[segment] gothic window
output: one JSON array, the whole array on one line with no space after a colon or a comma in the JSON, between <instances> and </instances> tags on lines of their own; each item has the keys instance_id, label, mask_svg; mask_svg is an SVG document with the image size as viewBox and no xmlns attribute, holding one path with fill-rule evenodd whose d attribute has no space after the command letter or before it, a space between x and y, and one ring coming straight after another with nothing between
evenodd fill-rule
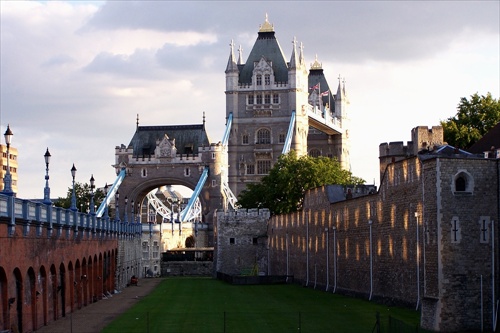
<instances>
[{"instance_id":1,"label":"gothic window","mask_svg":"<svg viewBox=\"0 0 500 333\"><path fill-rule=\"evenodd\" d=\"M474 187L474 181L472 177L468 172L464 170L460 170L458 173L453 176L452 181L452 191L455 195L472 194Z\"/></svg>"},{"instance_id":2,"label":"gothic window","mask_svg":"<svg viewBox=\"0 0 500 333\"><path fill-rule=\"evenodd\" d=\"M316 158L322 155L321 154L321 153L319 149L311 149L309 152L309 156L312 157Z\"/></svg>"},{"instance_id":3,"label":"gothic window","mask_svg":"<svg viewBox=\"0 0 500 333\"><path fill-rule=\"evenodd\" d=\"M262 84L262 75L258 74L257 76L256 74L256 84L257 86L261 86Z\"/></svg>"},{"instance_id":4,"label":"gothic window","mask_svg":"<svg viewBox=\"0 0 500 333\"><path fill-rule=\"evenodd\" d=\"M461 237L461 230L459 220L456 216L452 218L451 225L451 243L460 243Z\"/></svg>"},{"instance_id":5,"label":"gothic window","mask_svg":"<svg viewBox=\"0 0 500 333\"><path fill-rule=\"evenodd\" d=\"M262 95L258 94L257 96L256 94L256 104L262 104Z\"/></svg>"},{"instance_id":6,"label":"gothic window","mask_svg":"<svg viewBox=\"0 0 500 333\"><path fill-rule=\"evenodd\" d=\"M214 178L214 180L212 180L212 187L216 187L217 186L217 182Z\"/></svg>"},{"instance_id":7,"label":"gothic window","mask_svg":"<svg viewBox=\"0 0 500 333\"><path fill-rule=\"evenodd\" d=\"M279 143L285 143L286 135L285 133L280 133L279 136Z\"/></svg>"},{"instance_id":8,"label":"gothic window","mask_svg":"<svg viewBox=\"0 0 500 333\"><path fill-rule=\"evenodd\" d=\"M265 95L265 99L264 103L267 104L271 104L271 95L267 94Z\"/></svg>"},{"instance_id":9,"label":"gothic window","mask_svg":"<svg viewBox=\"0 0 500 333\"><path fill-rule=\"evenodd\" d=\"M248 104L250 105L254 104L254 95L252 94L250 95L248 95Z\"/></svg>"},{"instance_id":10,"label":"gothic window","mask_svg":"<svg viewBox=\"0 0 500 333\"><path fill-rule=\"evenodd\" d=\"M249 135L247 134L243 134L242 137L242 144L247 145L249 144Z\"/></svg>"},{"instance_id":11,"label":"gothic window","mask_svg":"<svg viewBox=\"0 0 500 333\"><path fill-rule=\"evenodd\" d=\"M466 180L463 176L459 176L455 181L455 189L457 192L460 191L465 191L466 189Z\"/></svg>"},{"instance_id":12,"label":"gothic window","mask_svg":"<svg viewBox=\"0 0 500 333\"><path fill-rule=\"evenodd\" d=\"M265 74L264 79L265 77L265 85L270 85L270 74Z\"/></svg>"},{"instance_id":13,"label":"gothic window","mask_svg":"<svg viewBox=\"0 0 500 333\"><path fill-rule=\"evenodd\" d=\"M262 174L260 175L269 174L271 167L271 160L261 160L257 161L257 174Z\"/></svg>"},{"instance_id":14,"label":"gothic window","mask_svg":"<svg viewBox=\"0 0 500 333\"><path fill-rule=\"evenodd\" d=\"M189 177L190 175L190 169L189 168L185 168L184 171L184 175L185 177Z\"/></svg>"},{"instance_id":15,"label":"gothic window","mask_svg":"<svg viewBox=\"0 0 500 333\"><path fill-rule=\"evenodd\" d=\"M277 94L273 94L273 104L279 104L279 95Z\"/></svg>"},{"instance_id":16,"label":"gothic window","mask_svg":"<svg viewBox=\"0 0 500 333\"><path fill-rule=\"evenodd\" d=\"M251 175L255 174L255 165L253 164L247 164L246 167L246 173L247 175Z\"/></svg>"},{"instance_id":17,"label":"gothic window","mask_svg":"<svg viewBox=\"0 0 500 333\"><path fill-rule=\"evenodd\" d=\"M146 168L142 168L141 172L141 176L144 178L147 177L147 170Z\"/></svg>"},{"instance_id":18,"label":"gothic window","mask_svg":"<svg viewBox=\"0 0 500 333\"><path fill-rule=\"evenodd\" d=\"M257 144L270 144L271 142L271 134L269 130L267 129L259 129L257 133Z\"/></svg>"},{"instance_id":19,"label":"gothic window","mask_svg":"<svg viewBox=\"0 0 500 333\"><path fill-rule=\"evenodd\" d=\"M235 239L236 238L232 237L230 238L229 239L229 243L231 244L235 244Z\"/></svg>"}]
</instances>

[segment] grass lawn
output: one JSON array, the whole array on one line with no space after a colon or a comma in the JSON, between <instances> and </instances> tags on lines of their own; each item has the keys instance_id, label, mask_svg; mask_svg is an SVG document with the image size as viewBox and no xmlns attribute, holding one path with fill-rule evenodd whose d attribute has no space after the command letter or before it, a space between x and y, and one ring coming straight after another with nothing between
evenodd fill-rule
<instances>
[{"instance_id":1,"label":"grass lawn","mask_svg":"<svg viewBox=\"0 0 500 333\"><path fill-rule=\"evenodd\" d=\"M268 285L234 286L221 281L209 278L167 278L149 295L103 330L104 333L119 332L183 332L218 332L237 333L252 332L298 332L302 333L333 332L349 333L372 332L376 321L376 312L380 313L383 332L387 326L387 319L389 315L411 325L413 333L419 321L420 313L409 309L382 306L365 300L355 299L294 285Z\"/></svg>"}]
</instances>

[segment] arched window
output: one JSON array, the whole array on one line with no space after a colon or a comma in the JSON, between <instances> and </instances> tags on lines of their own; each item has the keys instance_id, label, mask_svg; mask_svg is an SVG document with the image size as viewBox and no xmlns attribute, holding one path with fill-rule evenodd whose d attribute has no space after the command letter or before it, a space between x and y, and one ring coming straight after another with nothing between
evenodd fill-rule
<instances>
[{"instance_id":1,"label":"arched window","mask_svg":"<svg viewBox=\"0 0 500 333\"><path fill-rule=\"evenodd\" d=\"M271 134L269 130L267 129L260 129L257 133L257 144L270 144L271 142Z\"/></svg>"},{"instance_id":2,"label":"arched window","mask_svg":"<svg viewBox=\"0 0 500 333\"><path fill-rule=\"evenodd\" d=\"M321 154L321 153L319 149L311 149L309 152L309 156L312 157L316 158L322 155Z\"/></svg>"},{"instance_id":3,"label":"arched window","mask_svg":"<svg viewBox=\"0 0 500 333\"><path fill-rule=\"evenodd\" d=\"M465 191L466 189L466 179L462 176L460 176L456 178L455 183L455 191Z\"/></svg>"},{"instance_id":4,"label":"arched window","mask_svg":"<svg viewBox=\"0 0 500 333\"><path fill-rule=\"evenodd\" d=\"M256 77L256 84L257 86L261 86L262 84L262 76L261 74L257 74Z\"/></svg>"},{"instance_id":5,"label":"arched window","mask_svg":"<svg viewBox=\"0 0 500 333\"><path fill-rule=\"evenodd\" d=\"M464 170L461 170L455 174L452 179L452 189L453 193L458 194L472 194L474 189L474 180L471 174Z\"/></svg>"},{"instance_id":6,"label":"arched window","mask_svg":"<svg viewBox=\"0 0 500 333\"><path fill-rule=\"evenodd\" d=\"M265 74L265 85L270 85L270 74Z\"/></svg>"}]
</instances>

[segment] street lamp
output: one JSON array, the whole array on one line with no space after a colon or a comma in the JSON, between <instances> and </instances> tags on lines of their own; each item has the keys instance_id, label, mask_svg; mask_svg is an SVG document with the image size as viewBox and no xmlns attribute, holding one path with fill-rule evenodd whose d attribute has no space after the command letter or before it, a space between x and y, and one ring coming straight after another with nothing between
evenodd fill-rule
<instances>
[{"instance_id":1,"label":"street lamp","mask_svg":"<svg viewBox=\"0 0 500 333\"><path fill-rule=\"evenodd\" d=\"M94 197L95 193L94 192L95 184L95 180L92 173L90 180L90 207L89 207L91 216L92 215L95 215L95 208Z\"/></svg>"},{"instance_id":2,"label":"street lamp","mask_svg":"<svg viewBox=\"0 0 500 333\"><path fill-rule=\"evenodd\" d=\"M47 146L46 154L45 152L44 156L46 167L46 172L45 179L46 181L44 191L44 198L43 203L49 205L53 204L52 203L50 199L50 195L49 178L49 166L51 155Z\"/></svg>"},{"instance_id":3,"label":"street lamp","mask_svg":"<svg viewBox=\"0 0 500 333\"><path fill-rule=\"evenodd\" d=\"M6 149L7 159L6 172L4 178L4 185L3 194L7 195L12 196L14 193L12 189L12 177L10 171L10 153L9 148L10 150L10 145L13 134L11 130L10 131L10 126L8 125L5 133L4 134L6 145L7 151Z\"/></svg>"},{"instance_id":4,"label":"street lamp","mask_svg":"<svg viewBox=\"0 0 500 333\"><path fill-rule=\"evenodd\" d=\"M77 169L75 167L74 162L73 165L71 169L72 181L72 192L71 205L70 209L73 211L77 211L76 203L75 186L75 177Z\"/></svg>"}]
</instances>

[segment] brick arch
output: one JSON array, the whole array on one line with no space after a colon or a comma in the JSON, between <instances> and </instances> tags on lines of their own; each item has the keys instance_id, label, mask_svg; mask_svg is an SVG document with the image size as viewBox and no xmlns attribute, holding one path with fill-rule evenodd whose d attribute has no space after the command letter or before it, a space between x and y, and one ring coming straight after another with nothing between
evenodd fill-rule
<instances>
[{"instance_id":1,"label":"brick arch","mask_svg":"<svg viewBox=\"0 0 500 333\"><path fill-rule=\"evenodd\" d=\"M52 316L48 315L54 319L52 320L57 320L58 316L58 282L57 271L55 265L53 264L50 268L50 285L51 287L49 288L50 292L50 297L51 303L49 307L49 310L52 315Z\"/></svg>"},{"instance_id":2,"label":"brick arch","mask_svg":"<svg viewBox=\"0 0 500 333\"><path fill-rule=\"evenodd\" d=\"M36 278L34 269L31 267L29 267L26 277L25 294L25 299L27 304L30 304L31 310L30 309L31 315L31 328L36 330L37 326L37 317L38 311L37 307L36 284Z\"/></svg>"},{"instance_id":3,"label":"brick arch","mask_svg":"<svg viewBox=\"0 0 500 333\"><path fill-rule=\"evenodd\" d=\"M74 303L77 309L81 309L82 305L82 286L81 269L80 260L76 258L75 264L74 275L73 279L74 291L75 302Z\"/></svg>"},{"instance_id":4,"label":"brick arch","mask_svg":"<svg viewBox=\"0 0 500 333\"><path fill-rule=\"evenodd\" d=\"M61 263L59 267L58 282L57 289L58 299L60 302L60 312L59 314L63 317L67 316L66 315L66 305L67 287L67 283L66 268L64 264L65 263Z\"/></svg>"},{"instance_id":5,"label":"brick arch","mask_svg":"<svg viewBox=\"0 0 500 333\"><path fill-rule=\"evenodd\" d=\"M3 267L0 265L0 329L5 330L10 329L8 314L8 287L7 289L8 284L7 275Z\"/></svg>"},{"instance_id":6,"label":"brick arch","mask_svg":"<svg viewBox=\"0 0 500 333\"><path fill-rule=\"evenodd\" d=\"M14 313L12 325L13 331L16 331L16 329L20 332L24 332L23 325L23 302L24 297L23 282L22 274L19 268L16 267L13 272L13 276L15 283L15 293L13 297L9 298L10 311Z\"/></svg>"},{"instance_id":7,"label":"brick arch","mask_svg":"<svg viewBox=\"0 0 500 333\"><path fill-rule=\"evenodd\" d=\"M82 260L81 271L81 275L82 295L82 305L87 307L88 303L88 281L89 281L88 277L88 273L87 258L84 257Z\"/></svg>"},{"instance_id":8,"label":"brick arch","mask_svg":"<svg viewBox=\"0 0 500 333\"><path fill-rule=\"evenodd\" d=\"M46 269L44 265L42 265L39 269L39 284L38 288L39 288L36 293L37 295L37 301L42 304L41 309L42 307L42 319L43 325L47 325L48 321L48 296L47 273Z\"/></svg>"},{"instance_id":9,"label":"brick arch","mask_svg":"<svg viewBox=\"0 0 500 333\"><path fill-rule=\"evenodd\" d=\"M71 312L75 311L74 310L75 298L75 285L76 281L75 280L74 267L72 261L69 261L68 266L68 271L67 278L68 280L66 286L67 284L69 295L69 303Z\"/></svg>"}]
</instances>

